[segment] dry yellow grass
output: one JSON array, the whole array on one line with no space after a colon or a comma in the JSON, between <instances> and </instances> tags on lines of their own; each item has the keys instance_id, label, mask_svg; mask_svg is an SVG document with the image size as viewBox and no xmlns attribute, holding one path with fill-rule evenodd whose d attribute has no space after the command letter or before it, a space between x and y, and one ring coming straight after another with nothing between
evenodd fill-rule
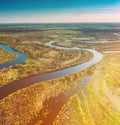
<instances>
[{"instance_id":1,"label":"dry yellow grass","mask_svg":"<svg viewBox=\"0 0 120 125\"><path fill-rule=\"evenodd\" d=\"M113 54L109 54L105 55L103 61L96 65L96 70L93 75L92 79L85 87L81 89L74 95L70 98L69 99L65 105L61 108L61 110L54 121L54 125L120 125L120 97L118 93L120 85L119 83L120 73L120 62L119 64L120 59L120 55L112 53Z\"/></svg>"},{"instance_id":2,"label":"dry yellow grass","mask_svg":"<svg viewBox=\"0 0 120 125\"><path fill-rule=\"evenodd\" d=\"M29 125L30 121L35 117L37 116L39 111L44 107L43 102L51 97L53 97L59 95L60 93L64 93L64 91L69 90L69 89L72 83L76 87L78 79L80 81L83 77L86 72L87 71L84 71L82 72L60 78L48 81L39 83L32 85L31 86L18 91L1 100L0 101L0 125L10 125L14 123L14 125ZM36 125L38 125L43 121L40 120L36 122Z\"/></svg>"},{"instance_id":3,"label":"dry yellow grass","mask_svg":"<svg viewBox=\"0 0 120 125\"><path fill-rule=\"evenodd\" d=\"M16 55L12 53L8 52L2 48L0 46L0 64L4 63L9 62L17 58L17 55Z\"/></svg>"}]
</instances>

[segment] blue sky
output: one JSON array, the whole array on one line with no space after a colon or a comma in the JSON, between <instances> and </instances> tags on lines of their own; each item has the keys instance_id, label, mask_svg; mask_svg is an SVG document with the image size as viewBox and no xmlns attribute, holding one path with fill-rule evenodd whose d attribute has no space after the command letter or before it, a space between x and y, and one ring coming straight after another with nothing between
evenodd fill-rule
<instances>
[{"instance_id":1,"label":"blue sky","mask_svg":"<svg viewBox=\"0 0 120 125\"><path fill-rule=\"evenodd\" d=\"M120 14L119 16L120 10L120 0L3 0L1 1L0 2L0 23L19 22L120 22Z\"/></svg>"}]
</instances>

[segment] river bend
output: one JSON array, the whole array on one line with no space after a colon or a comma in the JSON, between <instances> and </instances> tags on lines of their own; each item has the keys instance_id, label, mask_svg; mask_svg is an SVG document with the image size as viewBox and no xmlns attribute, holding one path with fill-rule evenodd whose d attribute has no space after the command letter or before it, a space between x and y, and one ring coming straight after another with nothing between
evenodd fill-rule
<instances>
[{"instance_id":1,"label":"river bend","mask_svg":"<svg viewBox=\"0 0 120 125\"><path fill-rule=\"evenodd\" d=\"M67 68L59 70L46 73L33 76L32 76L18 80L12 82L8 84L4 85L0 87L0 99L1 99L18 90L26 87L38 82L40 82L53 79L58 78L64 76L68 74L74 73L78 71L81 71L95 64L101 60L102 60L103 56L103 55L95 50L91 49L75 47L71 48L56 46L52 44L59 41L50 41L52 42L48 42L44 45L48 46L53 47L60 49L64 49L73 50L75 49L80 50L84 50L88 51L93 54L93 58L90 60L82 64L81 64ZM12 53L19 54L21 55L22 53L16 51L9 47L10 46L6 46L3 48L10 52L11 50L12 49ZM25 54L24 56L21 56L21 58L17 58L17 60L19 61L18 65L19 64L21 60L22 63L26 58ZM14 65L18 62L16 61L12 61L11 64L12 67ZM4 67L6 64L5 62Z\"/></svg>"}]
</instances>

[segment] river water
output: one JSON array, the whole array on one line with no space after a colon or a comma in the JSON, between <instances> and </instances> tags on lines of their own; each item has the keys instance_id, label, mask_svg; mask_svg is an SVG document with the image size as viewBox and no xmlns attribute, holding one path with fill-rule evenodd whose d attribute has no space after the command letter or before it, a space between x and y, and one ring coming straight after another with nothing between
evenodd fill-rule
<instances>
[{"instance_id":1,"label":"river water","mask_svg":"<svg viewBox=\"0 0 120 125\"><path fill-rule=\"evenodd\" d=\"M13 66L17 64L20 64L26 60L27 56L24 54L13 49L9 46L1 44L0 43L0 47L1 47L7 51L9 52L17 55L17 58L16 59L9 62L8 62L1 64L0 63L0 68L6 68L10 66Z\"/></svg>"},{"instance_id":2,"label":"river water","mask_svg":"<svg viewBox=\"0 0 120 125\"><path fill-rule=\"evenodd\" d=\"M93 54L93 58L89 61L85 62L85 63L74 66L67 68L59 70L46 73L33 76L32 76L18 80L14 81L10 83L0 87L0 98L1 100L4 96L5 97L10 94L18 90L26 87L38 82L40 82L53 79L58 78L64 76L68 74L74 73L78 71L81 71L95 64L101 60L102 60L103 55L95 50L84 48L86 49L81 48L83 49L77 47L71 48L63 47L52 45L54 43L58 41L52 41L47 43L46 42L46 46L54 47L60 49L65 49L72 50L70 49L84 50L88 51ZM5 49L8 51L19 55L20 53L20 57L17 58L18 61L18 63L23 62L26 58L27 57L23 54L14 50L8 46L4 46L4 50ZM17 62L17 60L16 62L15 60L11 62L11 64L12 66L16 64ZM0 66L2 67L1 65L7 66L6 63L5 64L1 64Z\"/></svg>"}]
</instances>

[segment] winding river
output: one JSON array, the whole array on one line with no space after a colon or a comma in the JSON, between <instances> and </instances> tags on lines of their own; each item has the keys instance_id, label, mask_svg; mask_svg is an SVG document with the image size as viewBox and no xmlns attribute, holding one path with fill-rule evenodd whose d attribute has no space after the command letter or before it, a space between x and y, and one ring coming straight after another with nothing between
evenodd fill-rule
<instances>
[{"instance_id":1,"label":"winding river","mask_svg":"<svg viewBox=\"0 0 120 125\"><path fill-rule=\"evenodd\" d=\"M38 82L40 82L53 79L58 78L64 76L68 74L74 73L78 71L81 71L95 64L101 60L103 56L103 55L95 50L84 48L75 47L71 48L57 46L53 45L53 43L58 42L60 41L50 41L52 42L48 42L44 45L48 46L53 47L60 49L65 49L72 50L76 49L79 50L83 50L88 51L93 54L93 58L89 61L85 62L85 63L74 66L67 68L56 71L46 73L38 75L32 76L18 80L12 82L6 85L1 86L0 89L0 99L1 99L14 92L18 90L26 87ZM15 64L19 64L21 60L21 64L26 58L26 56L24 54L21 56L22 53L18 52L14 50L8 46L5 46L5 48L2 44L2 47L8 51L14 53L18 55L18 59L17 57L18 63L16 63L16 61L15 60L11 62L11 66L15 65ZM6 63L0 65L0 67L2 67L1 65L6 66L7 68Z\"/></svg>"},{"instance_id":2,"label":"winding river","mask_svg":"<svg viewBox=\"0 0 120 125\"><path fill-rule=\"evenodd\" d=\"M17 55L17 58L14 60L10 62L5 62L7 63L0 64L0 68L6 68L10 66L15 66L13 65L19 64L23 62L24 62L27 57L26 55L13 49L9 46L1 44L0 43L0 47L2 47L4 49L9 52Z\"/></svg>"}]
</instances>

